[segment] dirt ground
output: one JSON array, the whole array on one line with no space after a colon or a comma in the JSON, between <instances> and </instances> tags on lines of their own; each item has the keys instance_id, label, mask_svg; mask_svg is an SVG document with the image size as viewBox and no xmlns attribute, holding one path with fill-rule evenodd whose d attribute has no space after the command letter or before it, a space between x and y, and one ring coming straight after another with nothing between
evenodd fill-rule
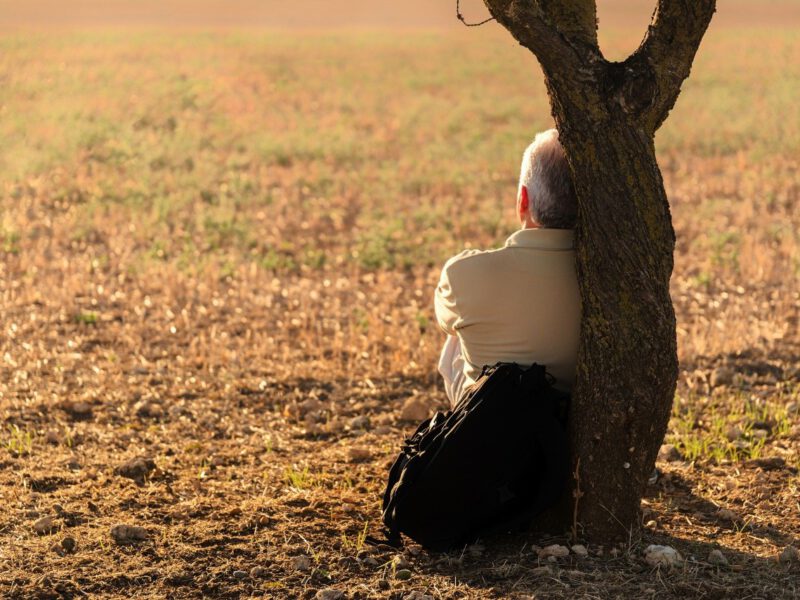
<instances>
[{"instance_id":1,"label":"dirt ground","mask_svg":"<svg viewBox=\"0 0 800 600\"><path fill-rule=\"evenodd\" d=\"M419 598L414 591L436 598L797 598L799 561L782 564L776 558L785 547L800 543L797 469L780 457L800 444L799 427L767 445L762 459L701 465L680 460L658 463L660 474L643 501L643 531L621 547L589 545L586 558L572 554L553 563L538 557L540 547L569 540L532 534L475 545L450 554L430 554L410 543L404 550L365 544L365 534L380 537L379 499L388 466L402 438L414 425L400 420L398 408L411 397L442 405L442 394L433 376L378 379L296 378L254 366L229 379L216 377L187 350L192 340L146 330L144 323L126 328L133 306L102 307L108 320L93 326L52 318L45 326L53 338L73 340L71 351L25 376L4 367L4 376L14 378L13 394L3 400L5 422L37 434L29 453L9 451L0 464L0 496L6 506L1 518L0 590L6 598L182 598L219 597L313 598L321 590L342 590L348 598ZM760 393L776 393L775 372L792 367L775 356L735 356L726 361L743 374L737 385ZM104 353L126 338L125 328L149 338L150 360L108 364ZM676 569L652 568L643 561L643 548L650 543L674 546L686 560ZM254 308L238 301L208 312L206 319L234 333L239 308L246 319ZM144 539L117 543L111 529L119 524L144 527ZM709 553L720 548L728 564L710 564ZM35 529L43 517L53 517L40 534ZM699 372L707 373L715 364L704 364Z\"/></svg>"}]
</instances>

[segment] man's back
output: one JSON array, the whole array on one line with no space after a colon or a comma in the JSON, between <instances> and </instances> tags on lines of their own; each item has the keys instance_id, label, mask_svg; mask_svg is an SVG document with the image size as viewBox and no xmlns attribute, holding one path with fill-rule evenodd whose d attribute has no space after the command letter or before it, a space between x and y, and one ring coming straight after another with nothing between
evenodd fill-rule
<instances>
[{"instance_id":1,"label":"man's back","mask_svg":"<svg viewBox=\"0 0 800 600\"><path fill-rule=\"evenodd\" d=\"M436 315L440 325L447 333L458 336L466 362L464 386L477 380L483 365L512 361L526 367L535 362L546 366L558 381L558 387L570 390L574 382L580 326L580 298L574 264L573 230L531 228L519 230L510 237L503 248L487 251L465 251L449 260L444 267L435 298Z\"/></svg>"}]
</instances>

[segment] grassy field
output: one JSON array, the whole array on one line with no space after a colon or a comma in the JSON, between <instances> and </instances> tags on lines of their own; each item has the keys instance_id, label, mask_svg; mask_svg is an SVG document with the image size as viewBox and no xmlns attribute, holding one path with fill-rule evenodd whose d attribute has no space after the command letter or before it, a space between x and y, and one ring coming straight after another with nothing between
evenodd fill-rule
<instances>
[{"instance_id":1,"label":"grassy field","mask_svg":"<svg viewBox=\"0 0 800 600\"><path fill-rule=\"evenodd\" d=\"M446 403L434 366L443 336L433 322L432 293L443 260L465 247L498 246L511 231L519 156L534 134L552 124L536 63L500 32L312 34L268 33L6 33L0 36L0 500L0 596L14 598L104 597L151 598L234 597L309 598L327 587L345 591L348 598L407 598L414 590L438 598L797 598L800 564L776 560L785 547L800 544L800 334L800 31L727 28L709 34L677 106L656 139L678 238L673 286L682 368L669 437L682 459L658 464L661 474L644 499L644 533L621 547L590 546L588 557L540 561L536 548L551 541L528 535L443 556L364 545L365 532L378 535L384 471L413 424L400 419L403 405L416 402L431 410ZM681 569L653 571L641 559L648 543L675 545L687 559ZM119 545L110 533L117 523L144 527L147 539ZM622 31L604 36L606 52L621 55L637 36ZM730 564L712 565L707 556L719 548Z\"/></svg>"}]
</instances>

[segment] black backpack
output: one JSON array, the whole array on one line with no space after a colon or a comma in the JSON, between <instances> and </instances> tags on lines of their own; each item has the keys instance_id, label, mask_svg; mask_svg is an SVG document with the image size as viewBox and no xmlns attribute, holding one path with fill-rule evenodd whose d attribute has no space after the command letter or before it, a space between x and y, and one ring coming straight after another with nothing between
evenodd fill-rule
<instances>
[{"instance_id":1,"label":"black backpack","mask_svg":"<svg viewBox=\"0 0 800 600\"><path fill-rule=\"evenodd\" d=\"M468 388L454 409L445 413L439 412L421 424L408 440L391 468L383 502L383 520L388 530L387 537L397 543L401 532L430 550L441 551L469 543L491 534L526 528L533 517L558 501L564 489L569 467L568 449L565 427L569 396L554 389L545 368L535 364L525 371L515 363L500 363L485 368L477 382Z\"/></svg>"}]
</instances>

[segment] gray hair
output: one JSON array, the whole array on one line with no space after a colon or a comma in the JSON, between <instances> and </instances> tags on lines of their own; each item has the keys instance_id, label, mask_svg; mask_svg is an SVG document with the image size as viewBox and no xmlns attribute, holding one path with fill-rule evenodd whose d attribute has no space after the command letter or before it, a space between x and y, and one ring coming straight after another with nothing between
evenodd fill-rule
<instances>
[{"instance_id":1,"label":"gray hair","mask_svg":"<svg viewBox=\"0 0 800 600\"><path fill-rule=\"evenodd\" d=\"M577 201L565 153L558 139L558 130L550 129L537 135L525 152L522 161L519 185L527 187L531 217L543 228L571 229L575 226L577 214Z\"/></svg>"}]
</instances>

